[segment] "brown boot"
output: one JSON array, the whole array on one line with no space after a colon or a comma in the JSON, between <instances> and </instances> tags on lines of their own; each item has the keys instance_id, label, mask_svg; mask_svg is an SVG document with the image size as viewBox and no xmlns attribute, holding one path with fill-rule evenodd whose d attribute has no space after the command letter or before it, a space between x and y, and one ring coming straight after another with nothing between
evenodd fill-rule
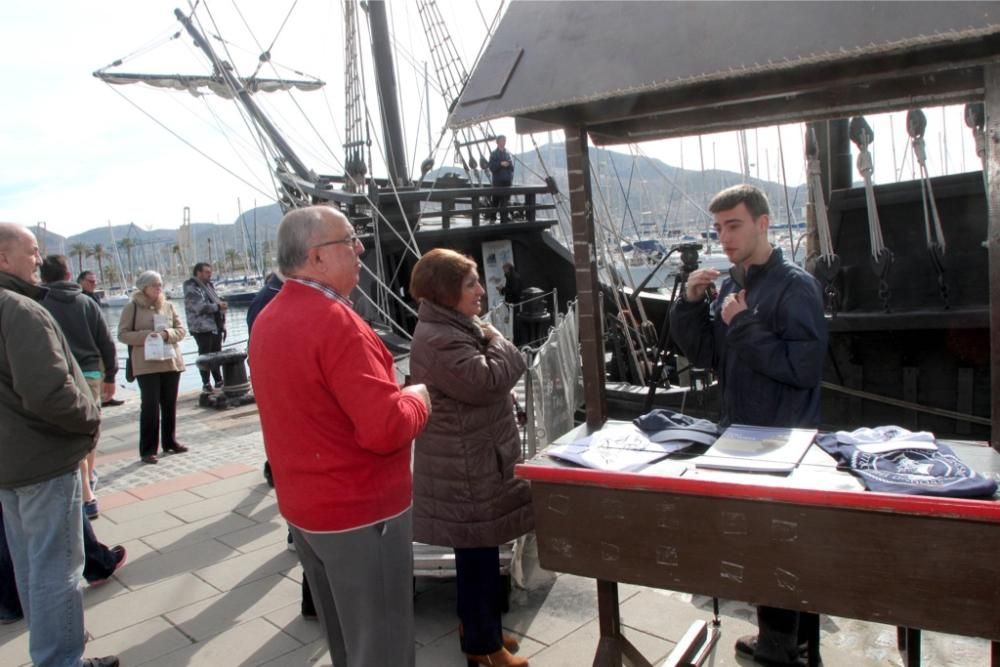
<instances>
[{"instance_id":1,"label":"brown boot","mask_svg":"<svg viewBox=\"0 0 1000 667\"><path fill-rule=\"evenodd\" d=\"M497 651L487 655L472 655L466 654L467 662L467 667L474 667L477 665L484 665L488 667L529 667L529 663L527 659L522 657L512 655L506 648L502 648Z\"/></svg>"},{"instance_id":2,"label":"brown boot","mask_svg":"<svg viewBox=\"0 0 1000 667\"><path fill-rule=\"evenodd\" d=\"M510 652L513 653L517 653L519 649L519 641L511 634L504 632L502 634L502 646ZM462 623L459 623L459 634L460 638L464 637L464 628Z\"/></svg>"}]
</instances>

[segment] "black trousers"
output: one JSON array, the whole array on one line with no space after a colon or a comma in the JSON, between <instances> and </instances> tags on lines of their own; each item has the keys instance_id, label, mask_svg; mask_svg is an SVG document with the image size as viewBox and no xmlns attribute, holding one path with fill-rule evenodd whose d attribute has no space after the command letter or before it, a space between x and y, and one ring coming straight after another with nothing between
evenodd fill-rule
<instances>
[{"instance_id":1,"label":"black trousers","mask_svg":"<svg viewBox=\"0 0 1000 667\"><path fill-rule=\"evenodd\" d=\"M491 205L494 210L489 213L489 220L495 220L497 210L499 210L501 222L505 223L509 222L510 216L508 207L511 197L510 195L495 195L491 197ZM511 187L511 182L496 182L492 185L499 187Z\"/></svg>"},{"instance_id":2,"label":"black trousers","mask_svg":"<svg viewBox=\"0 0 1000 667\"><path fill-rule=\"evenodd\" d=\"M479 548L455 548L455 557L458 615L462 624L461 648L466 654L485 655L498 651L502 646L502 631L501 612L503 596L499 571L499 547L483 547Z\"/></svg>"},{"instance_id":3,"label":"black trousers","mask_svg":"<svg viewBox=\"0 0 1000 667\"><path fill-rule=\"evenodd\" d=\"M176 405L181 372L163 372L139 375L136 379L139 385L141 401L140 410L140 456L149 456L157 453L159 443L166 447L176 444L175 436L176 416ZM158 433L161 437L158 442Z\"/></svg>"},{"instance_id":4,"label":"black trousers","mask_svg":"<svg viewBox=\"0 0 1000 667\"><path fill-rule=\"evenodd\" d=\"M89 520L84 517L83 537L85 561L83 573L84 578L89 582L105 579L111 576L115 569L115 559L110 549L105 545L98 541Z\"/></svg>"},{"instance_id":5,"label":"black trousers","mask_svg":"<svg viewBox=\"0 0 1000 667\"><path fill-rule=\"evenodd\" d=\"M816 614L772 607L758 606L757 611L759 631L757 649L755 656L779 662L793 662L799 657L800 647L806 644L819 630L819 616Z\"/></svg>"},{"instance_id":6,"label":"black trousers","mask_svg":"<svg viewBox=\"0 0 1000 667\"><path fill-rule=\"evenodd\" d=\"M15 574L6 536L2 513L0 508L0 620L11 620L24 616L16 586Z\"/></svg>"},{"instance_id":7,"label":"black trousers","mask_svg":"<svg viewBox=\"0 0 1000 667\"><path fill-rule=\"evenodd\" d=\"M222 333L200 332L192 334L196 342L199 355L221 351L222 347ZM222 384L222 376L220 367L216 367L212 369L211 375L215 382L216 386ZM203 385L209 384L209 372L199 370Z\"/></svg>"},{"instance_id":8,"label":"black trousers","mask_svg":"<svg viewBox=\"0 0 1000 667\"><path fill-rule=\"evenodd\" d=\"M5 532L2 515L0 510L0 619L12 619L22 616L23 612L17 591L14 571ZM107 579L115 570L115 559L109 548L98 541L89 520L85 518L81 511L81 518L83 522L83 537L85 561L83 575L88 582Z\"/></svg>"}]
</instances>

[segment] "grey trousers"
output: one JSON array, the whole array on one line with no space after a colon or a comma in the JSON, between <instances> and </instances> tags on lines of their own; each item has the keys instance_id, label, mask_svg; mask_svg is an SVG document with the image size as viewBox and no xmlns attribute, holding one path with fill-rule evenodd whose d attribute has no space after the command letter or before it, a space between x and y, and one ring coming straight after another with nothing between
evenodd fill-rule
<instances>
[{"instance_id":1,"label":"grey trousers","mask_svg":"<svg viewBox=\"0 0 1000 667\"><path fill-rule=\"evenodd\" d=\"M396 518L360 529L339 533L313 533L290 527L303 568L309 581L320 620L324 626L333 663L337 667L415 667L413 602L412 514L409 510Z\"/></svg>"}]
</instances>

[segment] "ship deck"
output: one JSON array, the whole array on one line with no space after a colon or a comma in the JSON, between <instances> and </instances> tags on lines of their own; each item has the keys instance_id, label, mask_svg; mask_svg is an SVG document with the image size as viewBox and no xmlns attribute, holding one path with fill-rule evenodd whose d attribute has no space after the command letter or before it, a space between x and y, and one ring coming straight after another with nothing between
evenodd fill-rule
<instances>
[{"instance_id":1,"label":"ship deck","mask_svg":"<svg viewBox=\"0 0 1000 667\"><path fill-rule=\"evenodd\" d=\"M278 512L274 493L261 477L264 453L255 405L220 412L197 408L197 393L182 394L178 407L178 439L192 448L188 454L164 457L156 467L138 462L138 397L128 392L125 405L107 409L98 454L100 517L93 525L99 540L109 545L122 544L128 549L129 563L101 588L84 588L86 627L92 635L86 656L119 654L122 665L331 665L320 625L299 615L301 569L294 554L286 549L286 527ZM562 574L531 590L514 589L503 626L521 640L521 651L535 667L577 666L590 663L599 638L596 589L593 580ZM711 599L635 586L621 586L622 616L626 634L644 655L663 660L693 621L711 619ZM459 650L454 581L438 578L418 578L415 601L417 666L460 667L466 663ZM895 627L823 616L822 649L825 664L871 667L902 664L895 648ZM923 651L925 664L974 666L989 664L987 641L924 632ZM754 632L754 608L738 601L722 603L722 636L712 664L721 667L751 664L735 657L731 645L738 636ZM0 665L29 665L26 625L22 622L0 627Z\"/></svg>"}]
</instances>

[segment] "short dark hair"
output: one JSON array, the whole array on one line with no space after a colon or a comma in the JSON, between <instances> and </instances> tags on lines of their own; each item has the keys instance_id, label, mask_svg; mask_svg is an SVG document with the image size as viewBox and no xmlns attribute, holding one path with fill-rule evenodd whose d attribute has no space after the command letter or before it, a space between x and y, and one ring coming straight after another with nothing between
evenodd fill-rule
<instances>
[{"instance_id":1,"label":"short dark hair","mask_svg":"<svg viewBox=\"0 0 1000 667\"><path fill-rule=\"evenodd\" d=\"M67 257L63 255L48 255L44 259L40 268L39 272L42 282L47 283L51 283L65 280L69 272L69 261Z\"/></svg>"},{"instance_id":2,"label":"short dark hair","mask_svg":"<svg viewBox=\"0 0 1000 667\"><path fill-rule=\"evenodd\" d=\"M715 195L709 205L709 212L714 213L730 210L743 203L754 220L763 215L770 215L768 200L764 192L755 186L748 184L740 184L725 189Z\"/></svg>"},{"instance_id":3,"label":"short dark hair","mask_svg":"<svg viewBox=\"0 0 1000 667\"><path fill-rule=\"evenodd\" d=\"M96 276L93 271L89 270L82 270L78 275L75 282L79 283L83 282L87 276L92 276L96 278Z\"/></svg>"},{"instance_id":4,"label":"short dark hair","mask_svg":"<svg viewBox=\"0 0 1000 667\"><path fill-rule=\"evenodd\" d=\"M452 308L458 305L462 290L462 282L466 275L477 268L475 261L465 255L449 249L436 248L423 255L411 272L409 289L412 297L418 300L427 300L437 305Z\"/></svg>"},{"instance_id":5,"label":"short dark hair","mask_svg":"<svg viewBox=\"0 0 1000 667\"><path fill-rule=\"evenodd\" d=\"M192 276L197 277L198 273L202 271L204 268L213 266L208 262L199 262L194 265L192 272Z\"/></svg>"}]
</instances>

